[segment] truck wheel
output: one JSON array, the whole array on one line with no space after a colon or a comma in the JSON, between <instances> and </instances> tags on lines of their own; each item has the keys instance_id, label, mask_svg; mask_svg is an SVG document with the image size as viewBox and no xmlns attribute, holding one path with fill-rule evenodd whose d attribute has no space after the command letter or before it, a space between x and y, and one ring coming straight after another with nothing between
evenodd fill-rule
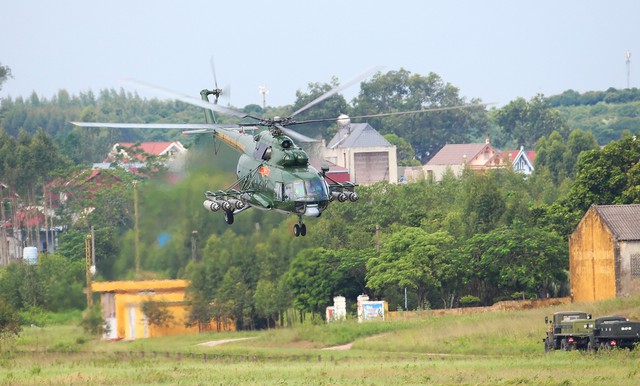
<instances>
[{"instance_id":1,"label":"truck wheel","mask_svg":"<svg viewBox=\"0 0 640 386\"><path fill-rule=\"evenodd\" d=\"M597 347L593 344L592 340L590 339L587 344L587 351L597 351Z\"/></svg>"}]
</instances>

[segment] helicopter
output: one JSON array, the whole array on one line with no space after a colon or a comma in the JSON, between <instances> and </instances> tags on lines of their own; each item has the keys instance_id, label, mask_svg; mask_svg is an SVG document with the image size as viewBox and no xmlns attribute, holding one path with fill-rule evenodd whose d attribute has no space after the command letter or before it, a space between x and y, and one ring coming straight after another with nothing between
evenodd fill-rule
<instances>
[{"instance_id":1,"label":"helicopter","mask_svg":"<svg viewBox=\"0 0 640 386\"><path fill-rule=\"evenodd\" d=\"M236 171L237 180L228 188L214 191L205 191L204 208L212 212L222 212L226 223L232 224L236 215L250 208L268 210L297 215L298 221L293 227L293 235L306 236L307 228L302 216L319 217L332 201L345 202L355 202L360 198L355 190L357 184L350 182L336 182L327 173L330 167L322 166L320 172L310 164L310 157L304 149L297 145L294 139L304 143L318 141L291 130L288 126L325 121L337 121L345 117L299 121L294 120L295 116L370 75L382 67L374 67L364 72L345 84L336 87L286 117L262 118L218 105L218 99L222 93L216 82L214 90L202 89L198 99L138 81L128 80L124 81L165 94L181 101L204 108L205 124L143 124L121 123L70 122L74 125L82 127L182 129L184 134L212 134L215 140L220 140L240 153ZM254 121L249 123L217 124L213 112ZM215 98L213 102L208 99L212 94ZM267 128L253 134L258 128Z\"/></svg>"},{"instance_id":2,"label":"helicopter","mask_svg":"<svg viewBox=\"0 0 640 386\"><path fill-rule=\"evenodd\" d=\"M236 169L237 180L226 189L205 192L204 209L213 212L222 212L226 223L233 224L235 215L252 208L297 215L298 221L293 227L294 236L305 236L308 231L302 217L320 217L332 201L345 202L356 202L360 198L355 190L357 184L350 182L337 182L328 175L329 166L322 166L320 171L311 165L309 154L294 142L318 142L289 128L290 126L332 121L340 122L349 121L349 117L342 114L336 118L331 118L296 121L295 116L380 70L382 66L376 66L325 93L286 117L262 118L217 104L222 91L215 80L215 88L201 90L199 99L139 81L129 80L124 81L168 96L186 103L204 108L205 124L155 124L70 122L74 125L82 127L121 128L182 129L184 134L212 134L214 141L220 140L240 153ZM356 116L350 118L367 118L418 113L481 106L487 104L469 104L461 106L450 106L427 109ZM253 121L246 123L218 124L213 112ZM208 99L211 94L215 97L213 102Z\"/></svg>"}]
</instances>

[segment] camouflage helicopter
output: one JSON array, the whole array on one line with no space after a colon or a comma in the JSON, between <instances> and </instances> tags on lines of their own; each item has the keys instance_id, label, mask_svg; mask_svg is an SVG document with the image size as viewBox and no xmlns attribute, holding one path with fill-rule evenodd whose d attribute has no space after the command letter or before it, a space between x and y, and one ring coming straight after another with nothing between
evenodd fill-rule
<instances>
[{"instance_id":1,"label":"camouflage helicopter","mask_svg":"<svg viewBox=\"0 0 640 386\"><path fill-rule=\"evenodd\" d=\"M307 231L302 216L319 217L332 201L347 202L356 202L359 197L355 190L356 184L349 182L339 183L326 175L329 168L324 166L319 171L312 166L307 152L293 142L312 142L317 141L288 128L290 126L320 122L349 120L345 115L334 118L295 121L295 116L380 70L379 66L366 71L347 82L332 89L286 117L262 118L218 105L217 101L222 92L217 86L212 90L205 89L200 92L200 99L184 95L139 81L126 81L141 87L150 89L173 98L205 109L205 124L151 124L72 122L75 126L87 127L173 129L182 129L184 134L212 134L214 139L219 139L240 153L236 171L237 180L227 189L205 192L204 208L212 212L223 212L226 223L233 224L235 215L252 207L264 210L272 210L298 216L298 223L293 226L294 236L305 236ZM357 116L352 118L366 118L473 107L487 104L471 104L467 105ZM248 123L217 124L213 112L253 121ZM253 134L258 127L267 129ZM212 103L209 99L210 95L216 96Z\"/></svg>"},{"instance_id":2,"label":"camouflage helicopter","mask_svg":"<svg viewBox=\"0 0 640 386\"><path fill-rule=\"evenodd\" d=\"M355 190L356 184L350 182L340 183L327 176L328 167L323 166L320 171L311 166L308 153L297 145L292 138L302 142L317 141L291 130L287 126L324 121L336 121L341 118L300 121L294 121L295 116L366 77L380 68L374 67L350 81L331 90L286 117L260 118L216 104L222 92L217 86L212 90L205 89L200 92L201 100L137 81L127 81L172 97L176 99L205 109L205 124L151 124L72 122L75 126L86 127L176 129L182 129L184 134L210 134L241 153L236 170L237 180L228 189L205 192L204 208L212 212L223 212L226 223L233 224L235 215L251 207L298 215L298 223L293 226L294 236L305 236L307 231L302 216L319 217L332 201L355 202L359 198ZM249 123L227 124L217 124L213 112L253 120ZM267 128L254 134L248 132L260 127ZM209 99L210 95L216 96L212 103Z\"/></svg>"}]
</instances>

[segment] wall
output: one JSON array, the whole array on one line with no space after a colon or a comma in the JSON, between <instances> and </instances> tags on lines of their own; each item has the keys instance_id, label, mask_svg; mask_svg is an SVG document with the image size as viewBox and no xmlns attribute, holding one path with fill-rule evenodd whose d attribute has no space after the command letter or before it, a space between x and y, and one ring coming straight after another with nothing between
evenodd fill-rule
<instances>
[{"instance_id":1,"label":"wall","mask_svg":"<svg viewBox=\"0 0 640 386\"><path fill-rule=\"evenodd\" d=\"M615 246L611 232L598 215L594 208L590 208L585 215L569 239L570 281L573 300L577 302L584 301L595 301L616 298L616 291Z\"/></svg>"},{"instance_id":2,"label":"wall","mask_svg":"<svg viewBox=\"0 0 640 386\"><path fill-rule=\"evenodd\" d=\"M189 308L185 298L185 291L189 283L184 280L164 280L154 281L145 281L94 282L91 289L102 294L101 299L103 310L103 315L116 330L104 337L110 339L135 339L159 336L194 334L200 332L200 325L185 326L185 322L188 318ZM173 323L169 326L157 326L149 324L142 310L142 305L148 301L154 301L162 303L173 317ZM235 329L235 324L231 321L222 321L220 330L229 331ZM210 324L202 327L207 331L217 331L218 324L213 319Z\"/></svg>"},{"instance_id":3,"label":"wall","mask_svg":"<svg viewBox=\"0 0 640 386\"><path fill-rule=\"evenodd\" d=\"M397 161L396 146L391 147L369 147L345 148L325 149L325 158L339 166L349 169L351 181L360 184L373 183L378 181L372 181L366 177L371 173L375 173L379 167L372 171L364 170L357 170L356 155L359 154L359 158L375 155L388 155L386 162L387 166L385 167L387 172L385 179L392 183L397 183L398 179L397 170ZM363 178L359 178L361 174Z\"/></svg>"},{"instance_id":4,"label":"wall","mask_svg":"<svg viewBox=\"0 0 640 386\"><path fill-rule=\"evenodd\" d=\"M619 258L619 266L618 291L617 296L628 296L640 293L640 241L622 241L618 243L620 247Z\"/></svg>"},{"instance_id":5,"label":"wall","mask_svg":"<svg viewBox=\"0 0 640 386\"><path fill-rule=\"evenodd\" d=\"M538 308L569 304L572 300L568 297L562 298L554 298L527 300L504 301L495 303L494 305L485 307L471 307L444 309L440 309L424 311L391 311L387 313L389 320L396 320L413 319L425 315L464 315L488 312L505 311L512 311Z\"/></svg>"}]
</instances>

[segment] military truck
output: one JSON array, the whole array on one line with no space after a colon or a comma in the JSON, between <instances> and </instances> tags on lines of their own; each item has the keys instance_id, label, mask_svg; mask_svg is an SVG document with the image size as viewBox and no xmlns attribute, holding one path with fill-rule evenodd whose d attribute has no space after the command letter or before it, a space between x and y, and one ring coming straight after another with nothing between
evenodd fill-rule
<instances>
[{"instance_id":1,"label":"military truck","mask_svg":"<svg viewBox=\"0 0 640 386\"><path fill-rule=\"evenodd\" d=\"M550 325L549 330L547 330L545 339L543 339L545 351L559 350L564 350L568 351L576 349L587 349L595 322L591 319L591 315L581 311L564 311L554 313L552 321L549 317L545 317L545 323Z\"/></svg>"},{"instance_id":2,"label":"military truck","mask_svg":"<svg viewBox=\"0 0 640 386\"><path fill-rule=\"evenodd\" d=\"M616 347L623 348L634 349L635 345L640 342L640 322L630 321L626 318L621 316L608 316L595 319L594 327L589 339L588 348L592 350L608 350Z\"/></svg>"}]
</instances>

